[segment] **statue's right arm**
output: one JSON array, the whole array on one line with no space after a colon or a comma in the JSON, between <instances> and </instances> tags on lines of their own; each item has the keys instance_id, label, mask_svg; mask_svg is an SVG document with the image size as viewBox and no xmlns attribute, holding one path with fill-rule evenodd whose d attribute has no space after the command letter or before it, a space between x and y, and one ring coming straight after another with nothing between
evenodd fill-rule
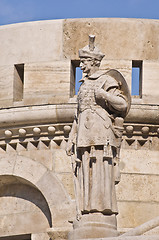
<instances>
[{"instance_id":1,"label":"statue's right arm","mask_svg":"<svg viewBox=\"0 0 159 240\"><path fill-rule=\"evenodd\" d=\"M77 131L77 121L75 118L74 120L71 131L69 135L69 137L66 148L66 152L68 156L72 156L70 155L74 154L73 149L74 144L75 146Z\"/></svg>"},{"instance_id":2,"label":"statue's right arm","mask_svg":"<svg viewBox=\"0 0 159 240\"><path fill-rule=\"evenodd\" d=\"M104 89L97 89L97 91L95 93L97 99L102 99L109 103L115 110L122 112L122 111L126 111L127 107L127 103L125 99L120 93L120 92L117 88L113 88L109 91L105 91Z\"/></svg>"}]
</instances>

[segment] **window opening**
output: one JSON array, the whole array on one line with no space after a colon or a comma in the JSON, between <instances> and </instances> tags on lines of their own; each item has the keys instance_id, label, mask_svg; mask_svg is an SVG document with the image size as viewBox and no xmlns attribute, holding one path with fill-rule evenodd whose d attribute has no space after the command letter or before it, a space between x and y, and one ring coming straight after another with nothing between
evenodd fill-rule
<instances>
[{"instance_id":1,"label":"window opening","mask_svg":"<svg viewBox=\"0 0 159 240\"><path fill-rule=\"evenodd\" d=\"M15 65L14 66L14 76L13 91L13 100L16 101L21 101L23 98L23 94L24 78L24 64L17 64Z\"/></svg>"},{"instance_id":2,"label":"window opening","mask_svg":"<svg viewBox=\"0 0 159 240\"><path fill-rule=\"evenodd\" d=\"M142 61L137 60L133 60L132 63L132 79L131 94L133 96L137 96L142 97Z\"/></svg>"},{"instance_id":3,"label":"window opening","mask_svg":"<svg viewBox=\"0 0 159 240\"><path fill-rule=\"evenodd\" d=\"M82 83L78 81L81 79L82 79L82 75L83 73L80 67L79 68L80 61L78 60L72 60L71 63L71 74L70 89L70 97L74 97L73 96L78 94L79 88L81 84Z\"/></svg>"},{"instance_id":4,"label":"window opening","mask_svg":"<svg viewBox=\"0 0 159 240\"><path fill-rule=\"evenodd\" d=\"M80 79L81 81L83 72L80 67L76 67L75 78L75 95L77 95L81 84L81 82L79 82Z\"/></svg>"}]
</instances>

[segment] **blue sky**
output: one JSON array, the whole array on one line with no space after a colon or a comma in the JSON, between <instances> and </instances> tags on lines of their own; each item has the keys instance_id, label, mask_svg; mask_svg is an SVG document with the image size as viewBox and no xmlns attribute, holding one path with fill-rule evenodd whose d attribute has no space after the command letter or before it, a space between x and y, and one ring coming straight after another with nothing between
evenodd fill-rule
<instances>
[{"instance_id":1,"label":"blue sky","mask_svg":"<svg viewBox=\"0 0 159 240\"><path fill-rule=\"evenodd\" d=\"M106 17L112 17L135 18L144 18L159 19L159 0L0 0L0 25L9 24L20 22L33 21L54 19L73 18L83 18Z\"/></svg>"}]
</instances>

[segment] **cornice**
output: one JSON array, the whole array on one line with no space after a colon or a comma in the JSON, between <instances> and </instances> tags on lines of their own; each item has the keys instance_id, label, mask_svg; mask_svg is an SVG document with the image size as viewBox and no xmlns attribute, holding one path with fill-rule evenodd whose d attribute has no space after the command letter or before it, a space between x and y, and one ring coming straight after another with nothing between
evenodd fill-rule
<instances>
[{"instance_id":1,"label":"cornice","mask_svg":"<svg viewBox=\"0 0 159 240\"><path fill-rule=\"evenodd\" d=\"M16 107L1 109L0 112L0 128L5 128L17 126L21 125L23 126L27 125L27 126L35 124L40 124L63 123L72 123L74 118L74 114L76 107L76 103L66 103L68 104L50 105L40 105L34 106ZM125 123L158 124L159 124L159 106L157 105L148 105L144 104L140 105L134 104L131 107L130 111L125 120Z\"/></svg>"},{"instance_id":2,"label":"cornice","mask_svg":"<svg viewBox=\"0 0 159 240\"><path fill-rule=\"evenodd\" d=\"M61 146L65 146L68 139L69 133L71 129L71 123L56 123L52 124L40 124L21 126L16 126L9 128L0 128L0 153L10 152L17 151L36 150L49 149L56 148ZM124 127L122 148L135 149L137 150L142 148L142 149L153 150L158 150L159 126L159 125L141 124L132 124L124 123Z\"/></svg>"},{"instance_id":3,"label":"cornice","mask_svg":"<svg viewBox=\"0 0 159 240\"><path fill-rule=\"evenodd\" d=\"M133 104L132 103L131 108L125 120L125 122L132 123L130 122L136 123L140 123L155 124L159 124L159 105L143 104Z\"/></svg>"},{"instance_id":4,"label":"cornice","mask_svg":"<svg viewBox=\"0 0 159 240\"><path fill-rule=\"evenodd\" d=\"M76 106L76 104L61 104L59 105L41 105L35 106L17 107L9 108L0 110L0 127L10 127L20 125L29 125L36 124L55 123L72 122L74 117L74 113Z\"/></svg>"}]
</instances>

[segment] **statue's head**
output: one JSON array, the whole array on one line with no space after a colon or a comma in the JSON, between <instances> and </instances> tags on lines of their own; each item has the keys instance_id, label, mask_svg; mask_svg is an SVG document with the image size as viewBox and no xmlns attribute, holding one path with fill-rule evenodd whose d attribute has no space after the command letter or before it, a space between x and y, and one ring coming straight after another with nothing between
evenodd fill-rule
<instances>
[{"instance_id":1,"label":"statue's head","mask_svg":"<svg viewBox=\"0 0 159 240\"><path fill-rule=\"evenodd\" d=\"M102 54L98 48L94 46L95 36L93 35L89 35L89 45L88 45L83 48L79 50L80 64L81 70L83 70L83 72L88 74L92 68L98 68L100 65L101 61L105 55L103 53Z\"/></svg>"}]
</instances>

